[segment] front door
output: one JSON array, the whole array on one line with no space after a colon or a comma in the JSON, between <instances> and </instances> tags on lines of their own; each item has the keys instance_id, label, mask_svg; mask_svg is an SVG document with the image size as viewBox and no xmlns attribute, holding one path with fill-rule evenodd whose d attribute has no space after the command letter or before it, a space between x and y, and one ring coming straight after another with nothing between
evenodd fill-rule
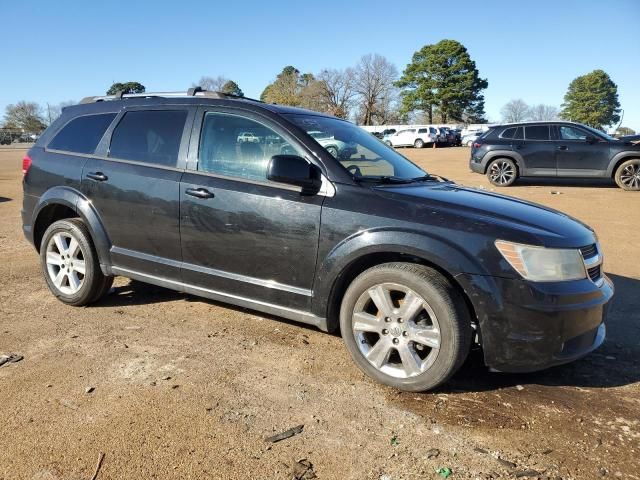
<instances>
[{"instance_id":1,"label":"front door","mask_svg":"<svg viewBox=\"0 0 640 480\"><path fill-rule=\"evenodd\" d=\"M565 176L577 176L581 177L600 176L607 169L609 162L609 143L603 140L599 141L593 134L582 128L572 125L557 125L557 132L558 144L556 152L556 159L558 175ZM588 142L588 138L592 138L596 141Z\"/></svg>"},{"instance_id":2,"label":"front door","mask_svg":"<svg viewBox=\"0 0 640 480\"><path fill-rule=\"evenodd\" d=\"M119 118L111 136L105 136L105 143L99 146L95 157L88 159L83 170L82 190L97 211L110 237L112 265L124 274L141 273L175 281L180 281L179 188L183 169L179 167L186 162L187 142L190 124L187 119L195 115L195 109L171 107L144 109L136 108L127 109Z\"/></svg>"},{"instance_id":3,"label":"front door","mask_svg":"<svg viewBox=\"0 0 640 480\"><path fill-rule=\"evenodd\" d=\"M324 196L302 196L297 188L266 180L267 163L272 155L284 153L305 156L305 152L284 130L263 117L245 111L202 109L198 114L191 139L188 168L180 184L181 232L184 282L213 292L301 310L309 310L315 271L321 208ZM257 141L246 141L246 132L250 132Z\"/></svg>"}]
</instances>

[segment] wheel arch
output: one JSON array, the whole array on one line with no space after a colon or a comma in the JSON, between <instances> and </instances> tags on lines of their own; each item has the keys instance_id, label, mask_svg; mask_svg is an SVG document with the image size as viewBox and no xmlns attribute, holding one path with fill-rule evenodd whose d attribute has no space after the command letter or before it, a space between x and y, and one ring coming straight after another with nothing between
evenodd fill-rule
<instances>
[{"instance_id":1,"label":"wheel arch","mask_svg":"<svg viewBox=\"0 0 640 480\"><path fill-rule=\"evenodd\" d=\"M509 150L501 150L497 151L492 151L487 153L483 159L483 174L487 173L488 166L495 160L502 158L506 158L512 160L516 165L518 176L524 175L525 169L525 163L523 157L519 154L513 151Z\"/></svg>"},{"instance_id":2,"label":"wheel arch","mask_svg":"<svg viewBox=\"0 0 640 480\"><path fill-rule=\"evenodd\" d=\"M617 171L621 164L628 160L635 159L640 159L640 152L621 152L613 157L611 161L607 170L607 177L614 178Z\"/></svg>"},{"instance_id":3,"label":"wheel arch","mask_svg":"<svg viewBox=\"0 0 640 480\"><path fill-rule=\"evenodd\" d=\"M383 263L396 262L414 263L430 267L442 274L461 294L464 299L472 319L477 319L473 303L460 282L456 278L457 274L468 271L483 272L482 267L470 256L445 241L419 234L402 234L407 243L400 244L389 242L384 242L385 238L398 232L385 232L387 235L378 235L368 246L358 245L358 240L351 240L352 244L348 242L335 250L318 270L317 283L314 287L314 310L318 315L326 317L328 331L336 331L339 325L339 312L342 299L349 285L356 277L369 268Z\"/></svg>"},{"instance_id":4,"label":"wheel arch","mask_svg":"<svg viewBox=\"0 0 640 480\"><path fill-rule=\"evenodd\" d=\"M32 223L33 227L32 233L34 246L39 253L40 244L45 231L53 222L66 218L80 217L88 229L97 252L101 267L104 273L108 273L111 265L110 251L111 243L101 220L91 203L81 192L69 187L54 187L46 192L40 199L34 210Z\"/></svg>"}]
</instances>

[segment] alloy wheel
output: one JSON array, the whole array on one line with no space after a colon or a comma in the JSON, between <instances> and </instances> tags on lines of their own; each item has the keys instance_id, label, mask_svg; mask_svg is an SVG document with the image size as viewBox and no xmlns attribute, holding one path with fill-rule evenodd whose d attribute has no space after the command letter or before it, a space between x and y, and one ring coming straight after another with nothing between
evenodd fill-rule
<instances>
[{"instance_id":1,"label":"alloy wheel","mask_svg":"<svg viewBox=\"0 0 640 480\"><path fill-rule=\"evenodd\" d=\"M354 307L352 319L352 331L360 352L368 362L381 372L396 378L408 378L424 373L433 365L439 352L441 339L440 326L433 310L423 297L404 285L392 283L384 283L373 286L361 294Z\"/></svg>"},{"instance_id":2,"label":"alloy wheel","mask_svg":"<svg viewBox=\"0 0 640 480\"><path fill-rule=\"evenodd\" d=\"M492 163L490 167L490 180L494 183L501 185L506 185L510 183L514 179L516 174L515 169L512 163L503 160L499 160Z\"/></svg>"},{"instance_id":3,"label":"alloy wheel","mask_svg":"<svg viewBox=\"0 0 640 480\"><path fill-rule=\"evenodd\" d=\"M640 189L640 160L629 164L625 166L620 173L620 181L627 189L632 190L636 190Z\"/></svg>"},{"instance_id":4,"label":"alloy wheel","mask_svg":"<svg viewBox=\"0 0 640 480\"><path fill-rule=\"evenodd\" d=\"M58 232L53 235L49 241L46 248L46 260L47 272L51 280L57 289L62 293L68 295L73 295L81 289L85 278L85 255L78 241L69 232Z\"/></svg>"}]
</instances>

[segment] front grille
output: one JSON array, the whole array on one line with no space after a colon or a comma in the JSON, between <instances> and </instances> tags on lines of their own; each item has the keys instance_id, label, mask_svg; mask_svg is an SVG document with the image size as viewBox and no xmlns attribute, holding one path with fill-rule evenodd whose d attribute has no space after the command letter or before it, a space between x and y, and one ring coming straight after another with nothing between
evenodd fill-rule
<instances>
[{"instance_id":1,"label":"front grille","mask_svg":"<svg viewBox=\"0 0 640 480\"><path fill-rule=\"evenodd\" d=\"M580 248L583 258L587 259L597 255L597 248L595 244L594 244L586 246Z\"/></svg>"},{"instance_id":2,"label":"front grille","mask_svg":"<svg viewBox=\"0 0 640 480\"><path fill-rule=\"evenodd\" d=\"M600 279L601 275L601 267L602 266L598 265L587 269L587 271L589 276L591 280L595 282L596 281Z\"/></svg>"}]
</instances>

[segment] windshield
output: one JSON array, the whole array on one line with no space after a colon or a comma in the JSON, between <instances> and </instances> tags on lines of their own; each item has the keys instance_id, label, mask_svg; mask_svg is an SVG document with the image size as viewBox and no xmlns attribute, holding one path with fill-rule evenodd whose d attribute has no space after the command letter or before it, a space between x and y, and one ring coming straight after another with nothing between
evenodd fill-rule
<instances>
[{"instance_id":1,"label":"windshield","mask_svg":"<svg viewBox=\"0 0 640 480\"><path fill-rule=\"evenodd\" d=\"M357 179L380 178L408 180L426 176L427 173L378 139L359 127L346 121L328 117L294 114L286 114L287 118L310 135L350 173Z\"/></svg>"},{"instance_id":2,"label":"windshield","mask_svg":"<svg viewBox=\"0 0 640 480\"><path fill-rule=\"evenodd\" d=\"M616 141L619 140L611 136L600 130L598 130L587 125L580 124L583 128L587 129L597 136L598 137L604 138L609 141Z\"/></svg>"}]
</instances>

